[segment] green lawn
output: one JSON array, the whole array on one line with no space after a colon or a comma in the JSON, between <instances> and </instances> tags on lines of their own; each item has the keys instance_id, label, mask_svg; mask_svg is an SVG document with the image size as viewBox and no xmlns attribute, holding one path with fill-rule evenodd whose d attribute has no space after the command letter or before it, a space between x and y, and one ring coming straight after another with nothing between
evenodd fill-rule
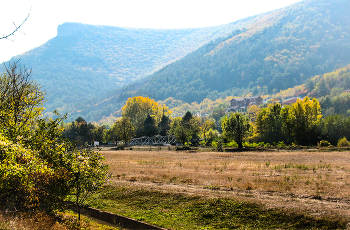
<instances>
[{"instance_id":1,"label":"green lawn","mask_svg":"<svg viewBox=\"0 0 350 230\"><path fill-rule=\"evenodd\" d=\"M117 187L105 187L100 194L93 196L90 200L89 205L99 209L130 217L139 220L162 227L172 229L341 229L346 227L347 221L339 217L331 216L323 216L321 219L293 211L288 212L284 210L274 209L267 209L258 204L246 202L242 202L230 199L217 198L213 199L196 196L183 195L177 194Z\"/></svg>"}]
</instances>

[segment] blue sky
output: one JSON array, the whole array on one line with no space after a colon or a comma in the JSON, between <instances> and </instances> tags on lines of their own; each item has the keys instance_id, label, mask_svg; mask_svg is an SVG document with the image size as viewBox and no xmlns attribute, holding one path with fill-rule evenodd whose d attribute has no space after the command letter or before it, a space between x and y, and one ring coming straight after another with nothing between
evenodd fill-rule
<instances>
[{"instance_id":1,"label":"blue sky","mask_svg":"<svg viewBox=\"0 0 350 230\"><path fill-rule=\"evenodd\" d=\"M69 0L12 0L2 2L1 6L0 23L0 36L5 35L13 30L14 24L19 25L30 11L30 16L18 33L6 40L0 40L0 62L7 61L12 57L23 53L41 45L57 35L57 26L65 22L79 22L87 24L142 28L190 28L220 25L233 22L239 19L277 9L301 1L299 0L198 0L93 0Z\"/></svg>"}]
</instances>

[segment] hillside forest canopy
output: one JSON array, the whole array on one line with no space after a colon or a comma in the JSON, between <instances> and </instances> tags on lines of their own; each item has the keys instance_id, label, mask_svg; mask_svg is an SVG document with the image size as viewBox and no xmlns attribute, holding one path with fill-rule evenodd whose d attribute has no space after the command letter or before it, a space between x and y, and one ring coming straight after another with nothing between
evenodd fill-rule
<instances>
[{"instance_id":1,"label":"hillside forest canopy","mask_svg":"<svg viewBox=\"0 0 350 230\"><path fill-rule=\"evenodd\" d=\"M252 96L276 94L291 87L303 84L313 76L327 73L348 65L350 61L350 45L348 37L350 33L350 20L345 11L350 7L349 1L303 1L293 6L269 13L247 27L233 32L226 37L222 37L200 48L181 59L163 68L150 76L142 82L131 84L121 92L115 92L113 100L124 101L136 94L164 101L170 98L187 103L200 103L207 99L214 100L231 96L243 97L250 93Z\"/></svg>"},{"instance_id":2,"label":"hillside forest canopy","mask_svg":"<svg viewBox=\"0 0 350 230\"><path fill-rule=\"evenodd\" d=\"M343 137L350 138L347 129L347 119L350 114L349 110L350 102L349 91L350 83L350 65L332 72L316 76L311 78L304 84L300 85L284 90L272 95L262 95L265 99L265 103L259 106L252 106L244 112L249 118L252 123L256 125L258 114L263 112L263 108L268 108L270 104L279 104L282 110L282 103L290 98L298 98L302 99L306 96L310 98L316 98L319 104L322 109L318 115L322 115L322 119L318 122L319 132L317 137L318 141L325 139L329 140L333 145L337 145L337 141ZM215 136L223 132L221 123L224 116L228 115L226 111L229 109L230 105L229 101L234 98L232 96L221 99L214 100L206 99L199 103L193 103L189 104L172 98L162 101L155 102L154 100L146 97L139 96L137 97L129 98L127 103L120 109L131 111L131 107L138 108L134 111L142 111L140 103L148 101L142 106L149 109L143 109L143 115L139 114L134 117L131 112L122 114L129 119L134 120L138 117L143 117L137 124L133 124L134 130L139 129L138 135L134 133L128 137L128 140L133 137L138 137L143 136L144 124L148 115L153 119L148 119L149 126L148 130L154 130L148 136L159 134L164 135L174 133L175 124L181 124L179 120L188 112L194 115L201 122L195 121L201 129L200 135L196 134L197 137L206 139ZM118 136L112 131L113 121L106 119L104 124L90 123L85 125L90 127L90 144L93 139L92 134L99 129L101 133L93 138L101 143L115 142ZM291 134L287 139L280 129L280 133L276 133L275 137L262 134L264 138L260 140L256 139L255 141L261 141L269 143L277 142L283 139L287 143L292 143ZM76 126L78 122L66 124L66 132L69 132L70 128ZM189 140L184 133L185 138L180 138L183 143ZM250 132L252 136L257 137L256 134ZM74 140L79 140L78 134ZM249 93L244 96L253 96ZM171 121L174 126L169 126ZM154 110L151 110L152 103ZM129 106L132 101L133 106ZM162 114L164 110L167 114ZM163 127L161 132L159 127ZM177 127L177 132L181 129ZM209 122L214 125L208 125Z\"/></svg>"}]
</instances>

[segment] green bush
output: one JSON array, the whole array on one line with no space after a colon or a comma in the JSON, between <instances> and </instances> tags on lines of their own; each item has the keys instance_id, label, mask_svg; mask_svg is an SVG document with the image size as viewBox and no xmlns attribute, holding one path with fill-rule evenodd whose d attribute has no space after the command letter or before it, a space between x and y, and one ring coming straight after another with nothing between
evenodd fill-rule
<instances>
[{"instance_id":1,"label":"green bush","mask_svg":"<svg viewBox=\"0 0 350 230\"><path fill-rule=\"evenodd\" d=\"M327 147L331 145L328 141L325 140L321 140L319 144L320 147Z\"/></svg>"},{"instance_id":2,"label":"green bush","mask_svg":"<svg viewBox=\"0 0 350 230\"><path fill-rule=\"evenodd\" d=\"M234 147L238 148L238 144L233 140L225 145L227 146L225 147Z\"/></svg>"},{"instance_id":3,"label":"green bush","mask_svg":"<svg viewBox=\"0 0 350 230\"><path fill-rule=\"evenodd\" d=\"M270 144L268 143L261 142L257 143L253 142L254 143L244 142L243 145L245 147L257 148L258 147L270 147Z\"/></svg>"},{"instance_id":4,"label":"green bush","mask_svg":"<svg viewBox=\"0 0 350 230\"><path fill-rule=\"evenodd\" d=\"M213 147L217 149L217 151L222 152L223 152L223 144L222 140L216 140L218 141L213 141L212 144Z\"/></svg>"},{"instance_id":5,"label":"green bush","mask_svg":"<svg viewBox=\"0 0 350 230\"><path fill-rule=\"evenodd\" d=\"M281 141L277 143L275 141L273 144L274 146L283 147L285 147L287 145L283 142L285 141Z\"/></svg>"},{"instance_id":6,"label":"green bush","mask_svg":"<svg viewBox=\"0 0 350 230\"><path fill-rule=\"evenodd\" d=\"M204 147L205 145L206 147L207 142L204 140L203 140L199 142L200 145Z\"/></svg>"},{"instance_id":7,"label":"green bush","mask_svg":"<svg viewBox=\"0 0 350 230\"><path fill-rule=\"evenodd\" d=\"M339 147L343 147L350 146L350 142L345 138L347 137L342 137L344 138L339 139L337 145Z\"/></svg>"}]
</instances>

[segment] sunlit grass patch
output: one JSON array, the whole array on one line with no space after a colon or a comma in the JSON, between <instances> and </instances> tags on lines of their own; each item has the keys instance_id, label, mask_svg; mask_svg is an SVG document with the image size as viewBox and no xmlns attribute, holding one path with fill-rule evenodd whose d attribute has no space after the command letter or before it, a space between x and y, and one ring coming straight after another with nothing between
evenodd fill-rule
<instances>
[{"instance_id":1,"label":"sunlit grass patch","mask_svg":"<svg viewBox=\"0 0 350 230\"><path fill-rule=\"evenodd\" d=\"M314 217L297 211L267 208L260 204L252 202L241 201L225 198L207 198L196 196L177 193L154 191L140 189L121 187L115 187L107 186L100 195L94 197L90 202L92 206L153 224L163 227L173 229L231 229L235 228L244 229L273 229L277 228L300 229L337 229L345 228L347 221L339 217L325 215L321 217Z\"/></svg>"}]
</instances>

